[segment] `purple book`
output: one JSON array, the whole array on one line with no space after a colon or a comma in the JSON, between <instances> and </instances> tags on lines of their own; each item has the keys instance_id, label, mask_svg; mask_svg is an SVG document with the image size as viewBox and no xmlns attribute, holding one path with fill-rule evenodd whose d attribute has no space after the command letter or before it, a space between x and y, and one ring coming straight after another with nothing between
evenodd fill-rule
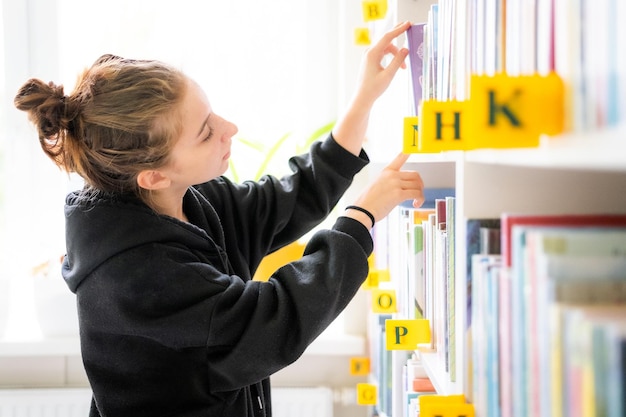
<instances>
[{"instance_id":1,"label":"purple book","mask_svg":"<svg viewBox=\"0 0 626 417\"><path fill-rule=\"evenodd\" d=\"M419 106L422 100L422 86L423 64L423 58L424 48L423 44L424 32L424 22L419 24L413 24L407 31L411 79L414 103L413 114L418 116L419 112Z\"/></svg>"}]
</instances>

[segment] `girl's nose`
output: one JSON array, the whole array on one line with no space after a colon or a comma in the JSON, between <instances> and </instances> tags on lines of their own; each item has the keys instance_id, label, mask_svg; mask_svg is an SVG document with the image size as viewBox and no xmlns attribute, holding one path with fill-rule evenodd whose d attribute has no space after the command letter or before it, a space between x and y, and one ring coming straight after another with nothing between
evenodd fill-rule
<instances>
[{"instance_id":1,"label":"girl's nose","mask_svg":"<svg viewBox=\"0 0 626 417\"><path fill-rule=\"evenodd\" d=\"M229 126L229 138L234 136L234 135L238 133L238 128L234 123L228 122Z\"/></svg>"}]
</instances>

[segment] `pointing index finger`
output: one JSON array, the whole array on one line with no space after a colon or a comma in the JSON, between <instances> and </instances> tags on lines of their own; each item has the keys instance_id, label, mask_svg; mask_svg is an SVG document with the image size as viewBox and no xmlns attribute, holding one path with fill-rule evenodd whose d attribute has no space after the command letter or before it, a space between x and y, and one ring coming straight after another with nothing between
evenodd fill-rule
<instances>
[{"instance_id":1,"label":"pointing index finger","mask_svg":"<svg viewBox=\"0 0 626 417\"><path fill-rule=\"evenodd\" d=\"M408 160L409 156L409 154L405 154L401 152L388 164L387 168L399 171L407 160Z\"/></svg>"}]
</instances>

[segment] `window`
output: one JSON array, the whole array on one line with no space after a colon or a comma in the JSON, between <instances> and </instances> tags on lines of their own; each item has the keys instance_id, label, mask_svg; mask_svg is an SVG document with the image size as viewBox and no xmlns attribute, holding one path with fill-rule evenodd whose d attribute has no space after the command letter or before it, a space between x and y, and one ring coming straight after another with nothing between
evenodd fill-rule
<instances>
[{"instance_id":1,"label":"window","mask_svg":"<svg viewBox=\"0 0 626 417\"><path fill-rule=\"evenodd\" d=\"M105 2L78 0L58 0L58 50L60 74L66 86L73 86L77 71L90 64L102 53L111 53L127 57L161 59L183 69L204 88L215 111L239 126L239 138L270 144L291 131L295 139L334 119L336 114L337 44L337 7L332 0L314 2L303 0L281 0L262 2L253 0L200 2L193 0L114 0ZM232 160L246 178L253 174L244 168L259 166L254 160L245 161L245 147L235 146Z\"/></svg>"},{"instance_id":2,"label":"window","mask_svg":"<svg viewBox=\"0 0 626 417\"><path fill-rule=\"evenodd\" d=\"M105 52L127 57L161 59L181 68L204 88L215 111L239 126L238 138L270 144L290 132L294 139L303 138L320 126L335 119L337 112L338 56L338 7L334 1L280 0L265 3L252 0L199 2L195 0L110 0L106 2L94 0L2 0L1 7L4 25L0 34L0 90L7 101L0 108L1 127L0 146L0 279L10 277L13 283L11 306L13 318L20 317L21 323L13 323L13 329L29 328L24 322L32 322L32 269L64 253L63 204L66 193L81 186L80 181L59 171L40 149L34 128L29 124L24 114L13 107L12 100L20 85L32 76L65 85L66 95L71 92L78 73ZM250 177L258 168L257 155L250 155L245 145L234 140L232 159L237 166L241 178ZM277 160L287 169L286 156ZM289 155L293 148L284 147Z\"/></svg>"}]
</instances>

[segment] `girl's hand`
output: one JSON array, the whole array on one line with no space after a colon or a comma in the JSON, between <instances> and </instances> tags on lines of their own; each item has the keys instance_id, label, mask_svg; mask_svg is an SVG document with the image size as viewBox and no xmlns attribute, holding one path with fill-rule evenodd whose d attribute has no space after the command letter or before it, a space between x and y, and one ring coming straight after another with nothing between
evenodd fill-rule
<instances>
[{"instance_id":1,"label":"girl's hand","mask_svg":"<svg viewBox=\"0 0 626 417\"><path fill-rule=\"evenodd\" d=\"M409 52L407 48L399 48L392 42L407 30L411 26L411 22L404 22L396 25L393 29L388 32L375 44L366 51L361 64L356 93L356 100L362 100L365 105L372 105L377 98L386 90L399 68L406 68L405 59ZM386 67L383 66L382 61L388 53L394 57Z\"/></svg>"},{"instance_id":2,"label":"girl's hand","mask_svg":"<svg viewBox=\"0 0 626 417\"><path fill-rule=\"evenodd\" d=\"M418 172L405 170L401 169L410 155L401 153L386 167L385 167L378 177L372 182L355 202L355 205L363 208L370 212L374 217L376 222L387 216L392 209L402 202L408 200L413 200L413 206L417 208L423 204L424 198L423 193L424 185L421 177ZM362 213L351 209L345 214L362 222L367 227L371 227L371 221Z\"/></svg>"},{"instance_id":3,"label":"girl's hand","mask_svg":"<svg viewBox=\"0 0 626 417\"><path fill-rule=\"evenodd\" d=\"M359 155L366 133L370 112L375 102L389 86L398 69L406 66L404 62L409 51L405 48L399 49L392 42L410 27L410 22L405 22L397 25L394 29L388 32L374 45L365 52L361 65L355 93L346 111L337 121L332 132L335 139L342 147L355 155ZM385 68L382 62L388 53L394 57Z\"/></svg>"}]
</instances>

